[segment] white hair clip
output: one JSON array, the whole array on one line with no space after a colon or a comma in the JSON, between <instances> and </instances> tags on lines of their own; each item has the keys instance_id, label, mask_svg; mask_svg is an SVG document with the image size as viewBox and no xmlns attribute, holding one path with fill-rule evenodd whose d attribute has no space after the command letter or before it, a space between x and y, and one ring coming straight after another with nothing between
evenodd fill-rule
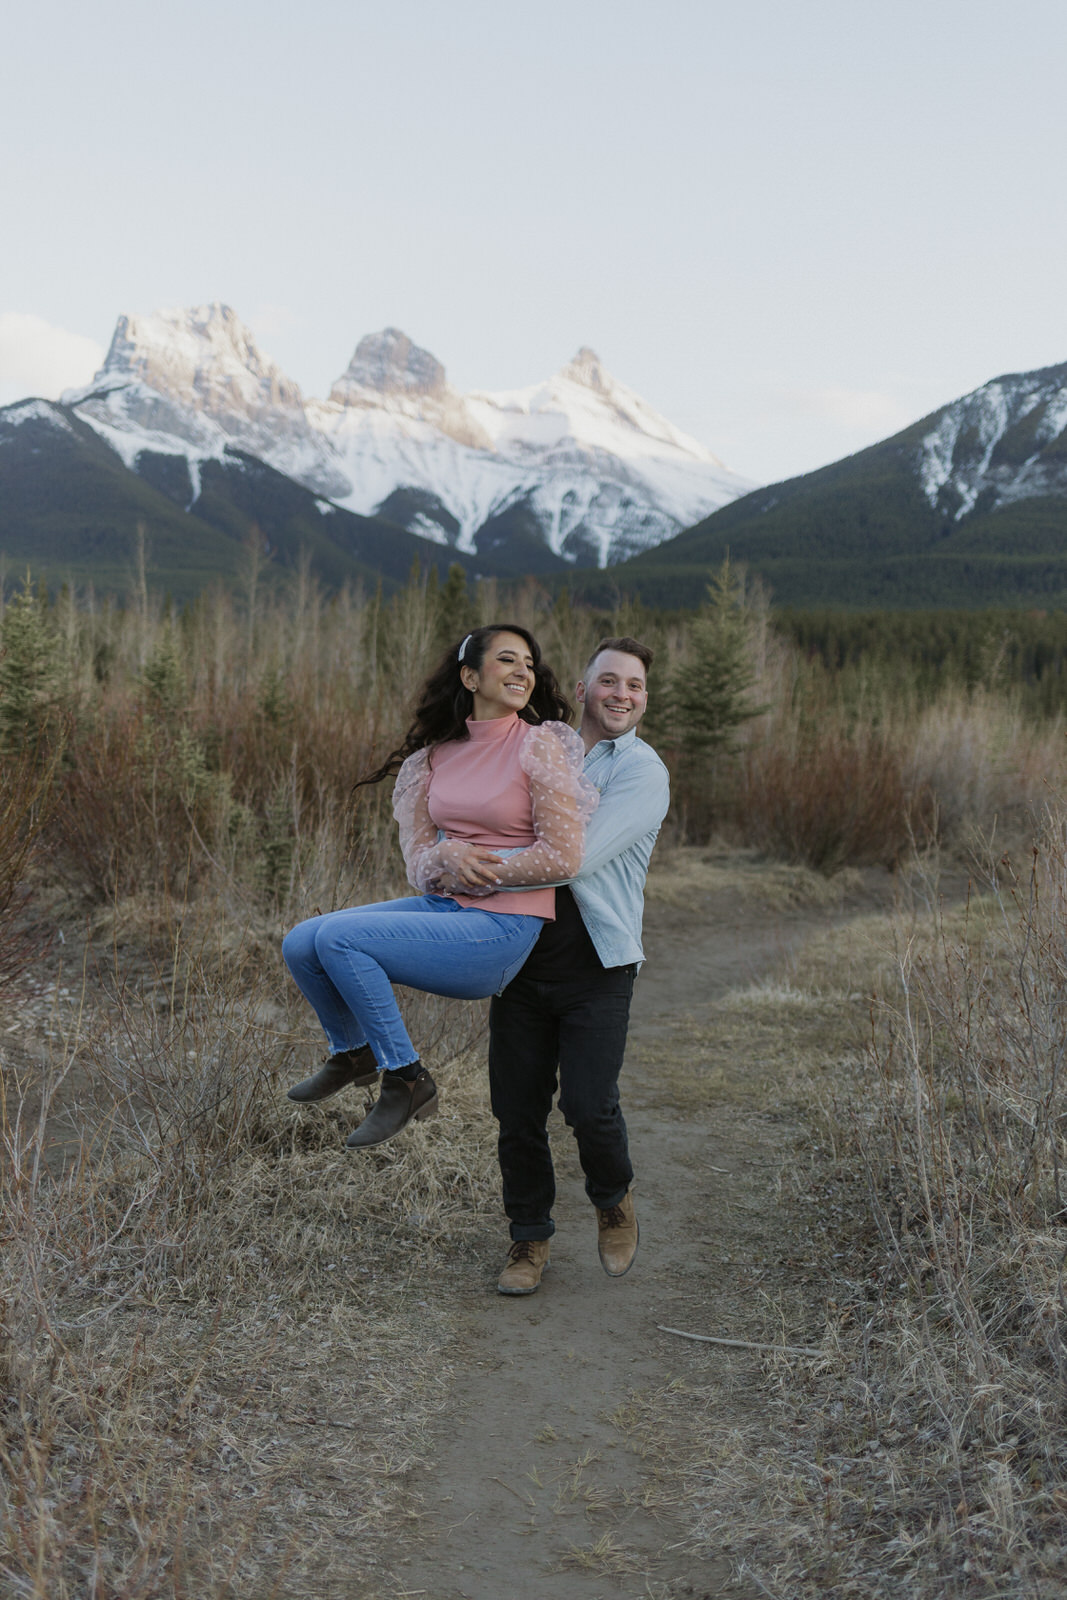
<instances>
[{"instance_id":1,"label":"white hair clip","mask_svg":"<svg viewBox=\"0 0 1067 1600\"><path fill-rule=\"evenodd\" d=\"M466 648L473 635L469 632L460 645L457 656L457 661L461 662L463 661Z\"/></svg>"}]
</instances>

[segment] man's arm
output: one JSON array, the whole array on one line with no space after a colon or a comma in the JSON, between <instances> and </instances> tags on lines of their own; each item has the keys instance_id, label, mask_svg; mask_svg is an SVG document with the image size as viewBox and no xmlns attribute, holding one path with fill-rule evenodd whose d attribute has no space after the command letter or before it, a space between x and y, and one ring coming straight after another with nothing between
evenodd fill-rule
<instances>
[{"instance_id":1,"label":"man's arm","mask_svg":"<svg viewBox=\"0 0 1067 1600\"><path fill-rule=\"evenodd\" d=\"M582 882L662 823L669 806L669 778L662 764L650 762L628 762L617 775L613 774L602 792L600 806L588 823L585 850L580 868L573 881Z\"/></svg>"},{"instance_id":2,"label":"man's arm","mask_svg":"<svg viewBox=\"0 0 1067 1600\"><path fill-rule=\"evenodd\" d=\"M557 878L550 886L560 887L568 883L581 883L635 843L660 826L669 808L669 779L666 769L658 760L626 761L620 772L612 772L601 793L600 804L587 824L585 846L581 865L574 878ZM520 889L526 886L511 882L509 889Z\"/></svg>"}]
</instances>

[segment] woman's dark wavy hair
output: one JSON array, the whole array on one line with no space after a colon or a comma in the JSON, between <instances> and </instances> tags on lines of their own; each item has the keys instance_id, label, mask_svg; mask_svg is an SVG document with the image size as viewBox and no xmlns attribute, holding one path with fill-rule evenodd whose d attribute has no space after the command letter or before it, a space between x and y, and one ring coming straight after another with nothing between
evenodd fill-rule
<instances>
[{"instance_id":1,"label":"woman's dark wavy hair","mask_svg":"<svg viewBox=\"0 0 1067 1600\"><path fill-rule=\"evenodd\" d=\"M418 749L468 737L467 720L473 709L473 693L463 685L459 671L465 666L480 671L492 638L501 633L514 633L526 641L533 659L535 682L531 698L518 717L534 725L546 720L571 721L574 709L563 694L551 668L544 662L537 639L524 627L508 622L479 627L449 648L421 687L412 722L401 743L375 771L357 781L354 788L376 783L396 773L403 761Z\"/></svg>"}]
</instances>

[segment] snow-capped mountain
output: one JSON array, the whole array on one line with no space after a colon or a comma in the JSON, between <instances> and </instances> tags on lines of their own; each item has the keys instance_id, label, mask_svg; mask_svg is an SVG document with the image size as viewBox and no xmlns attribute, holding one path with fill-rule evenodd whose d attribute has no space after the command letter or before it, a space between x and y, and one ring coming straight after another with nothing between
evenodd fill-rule
<instances>
[{"instance_id":1,"label":"snow-capped mountain","mask_svg":"<svg viewBox=\"0 0 1067 1600\"><path fill-rule=\"evenodd\" d=\"M0 551L12 572L30 571L54 585L94 586L104 593L126 594L139 561L145 560L151 584L181 603L195 598L209 582L243 585L252 551L270 564L265 580L271 587L299 569L330 591L361 585L388 593L408 581L414 563L443 579L456 561L469 573L477 569L473 559L379 519L366 518L339 508L247 452L227 448L219 458L197 457L195 485L186 455L141 451L136 472L128 470L102 434L68 406L33 398L0 408Z\"/></svg>"},{"instance_id":2,"label":"snow-capped mountain","mask_svg":"<svg viewBox=\"0 0 1067 1600\"><path fill-rule=\"evenodd\" d=\"M151 316L120 316L103 366L85 389L68 391L61 399L106 440L132 470L142 453L185 456L195 490L202 461L221 458L230 445L257 457L322 494L345 493L348 480L328 470L324 448L308 424L300 388L260 354L251 335L230 308L217 304L192 310L161 311ZM314 471L321 457L323 470Z\"/></svg>"},{"instance_id":3,"label":"snow-capped mountain","mask_svg":"<svg viewBox=\"0 0 1067 1600\"><path fill-rule=\"evenodd\" d=\"M930 505L958 522L977 509L984 510L1039 496L1067 494L1067 363L1032 372L999 377L945 407L933 420L935 425L922 437L918 465L923 492Z\"/></svg>"},{"instance_id":4,"label":"snow-capped mountain","mask_svg":"<svg viewBox=\"0 0 1067 1600\"><path fill-rule=\"evenodd\" d=\"M612 578L660 604L685 604L702 575L728 557L762 579L778 603L797 607L896 608L1067 605L1067 363L998 377L883 440L824 468L756 490L717 511L661 547L638 556Z\"/></svg>"},{"instance_id":5,"label":"snow-capped mountain","mask_svg":"<svg viewBox=\"0 0 1067 1600\"><path fill-rule=\"evenodd\" d=\"M606 372L592 351L586 349L545 383L506 393L459 393L448 384L444 366L394 328L364 338L325 402L310 399L258 350L253 338L230 308L219 305L120 318L105 363L89 386L62 397L135 471L143 455L185 457L196 503L201 463L239 448L347 510L384 517L467 554L499 548L519 531L566 561L603 566L653 546L753 487Z\"/></svg>"}]
</instances>

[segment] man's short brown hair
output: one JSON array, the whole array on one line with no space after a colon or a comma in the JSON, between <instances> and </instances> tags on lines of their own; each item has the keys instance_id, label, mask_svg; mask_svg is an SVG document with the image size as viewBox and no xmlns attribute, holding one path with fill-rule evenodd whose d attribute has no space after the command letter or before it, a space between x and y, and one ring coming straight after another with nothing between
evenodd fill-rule
<instances>
[{"instance_id":1,"label":"man's short brown hair","mask_svg":"<svg viewBox=\"0 0 1067 1600\"><path fill-rule=\"evenodd\" d=\"M641 661L647 674L655 657L651 648L630 636L604 638L600 641L588 659L584 670L587 675L589 669L600 654L606 651L615 651L636 657Z\"/></svg>"}]
</instances>

